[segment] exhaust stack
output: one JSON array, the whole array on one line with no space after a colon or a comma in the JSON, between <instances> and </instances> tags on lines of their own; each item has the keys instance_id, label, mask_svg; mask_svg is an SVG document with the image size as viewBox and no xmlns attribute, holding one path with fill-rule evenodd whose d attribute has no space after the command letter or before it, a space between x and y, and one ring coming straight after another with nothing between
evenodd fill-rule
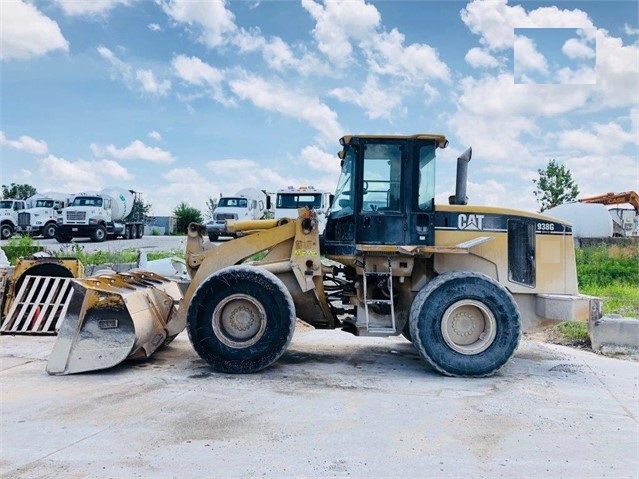
<instances>
[{"instance_id":1,"label":"exhaust stack","mask_svg":"<svg viewBox=\"0 0 639 479\"><path fill-rule=\"evenodd\" d=\"M457 162L456 185L456 190L454 196L449 197L449 203L455 205L466 205L468 201L466 194L467 186L467 176L468 164L472 156L472 147L470 147L458 157Z\"/></svg>"}]
</instances>

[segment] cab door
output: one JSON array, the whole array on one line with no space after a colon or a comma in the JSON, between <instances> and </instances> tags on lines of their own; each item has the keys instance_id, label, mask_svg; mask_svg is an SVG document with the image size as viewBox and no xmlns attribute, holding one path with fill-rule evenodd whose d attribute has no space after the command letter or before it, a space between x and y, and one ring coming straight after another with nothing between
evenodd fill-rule
<instances>
[{"instance_id":1,"label":"cab door","mask_svg":"<svg viewBox=\"0 0 639 479\"><path fill-rule=\"evenodd\" d=\"M357 217L356 236L358 244L384 244L397 245L404 244L407 226L405 210L405 200L402 186L403 182L403 145L391 143L369 143L364 146L360 187L357 204L359 209Z\"/></svg>"}]
</instances>

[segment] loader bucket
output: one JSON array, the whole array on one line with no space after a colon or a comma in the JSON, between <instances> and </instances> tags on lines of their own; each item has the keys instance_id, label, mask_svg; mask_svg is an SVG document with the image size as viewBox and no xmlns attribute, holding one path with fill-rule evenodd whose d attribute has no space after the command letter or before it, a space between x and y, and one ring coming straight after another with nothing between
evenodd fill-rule
<instances>
[{"instance_id":1,"label":"loader bucket","mask_svg":"<svg viewBox=\"0 0 639 479\"><path fill-rule=\"evenodd\" d=\"M156 350L176 336L179 331L170 333L170 324L177 312L178 305L183 296L178 284L154 273L139 270L116 274L109 274L75 280L68 308L46 367L47 372L52 375L64 375L110 368L128 359L142 359L150 357Z\"/></svg>"}]
</instances>

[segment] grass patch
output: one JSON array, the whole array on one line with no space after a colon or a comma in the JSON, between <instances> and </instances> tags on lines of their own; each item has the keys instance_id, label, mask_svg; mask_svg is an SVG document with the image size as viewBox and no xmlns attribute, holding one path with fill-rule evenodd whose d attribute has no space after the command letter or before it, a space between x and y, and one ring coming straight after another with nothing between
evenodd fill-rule
<instances>
[{"instance_id":1,"label":"grass patch","mask_svg":"<svg viewBox=\"0 0 639 479\"><path fill-rule=\"evenodd\" d=\"M634 317L639 319L639 285L615 284L607 286L591 286L580 289L583 294L599 297L603 300L603 306L604 314L618 314L627 317Z\"/></svg>"},{"instance_id":2,"label":"grass patch","mask_svg":"<svg viewBox=\"0 0 639 479\"><path fill-rule=\"evenodd\" d=\"M624 246L610 245L603 245L580 248L575 250L578 279L580 288L585 289L591 287L603 287L613 285L632 285L636 287L639 283L639 243Z\"/></svg>"},{"instance_id":3,"label":"grass patch","mask_svg":"<svg viewBox=\"0 0 639 479\"><path fill-rule=\"evenodd\" d=\"M560 335L564 338L568 340L576 342L580 342L589 340L587 324L588 323L572 321L567 321L558 324L554 327L554 331Z\"/></svg>"}]
</instances>

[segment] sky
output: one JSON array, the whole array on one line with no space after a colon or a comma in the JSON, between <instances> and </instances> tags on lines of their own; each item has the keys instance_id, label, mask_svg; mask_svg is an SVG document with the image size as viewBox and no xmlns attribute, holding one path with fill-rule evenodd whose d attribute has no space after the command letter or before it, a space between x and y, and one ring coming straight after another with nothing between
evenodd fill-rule
<instances>
[{"instance_id":1,"label":"sky","mask_svg":"<svg viewBox=\"0 0 639 479\"><path fill-rule=\"evenodd\" d=\"M310 185L333 192L339 175L339 138L347 134L392 134L441 133L449 138L450 146L438 153L436 201L443 204L454 191L456 159L469 145L473 148L467 191L470 203L538 211L534 181L552 159L568 168L583 197L639 189L639 5L635 0L476 1L252 0L240 1L206 0L0 0L0 184L30 184L40 192L78 193L117 186L141 192L153 215L166 216L183 201L207 214L207 200L251 187L273 191L290 186Z\"/></svg>"}]
</instances>

